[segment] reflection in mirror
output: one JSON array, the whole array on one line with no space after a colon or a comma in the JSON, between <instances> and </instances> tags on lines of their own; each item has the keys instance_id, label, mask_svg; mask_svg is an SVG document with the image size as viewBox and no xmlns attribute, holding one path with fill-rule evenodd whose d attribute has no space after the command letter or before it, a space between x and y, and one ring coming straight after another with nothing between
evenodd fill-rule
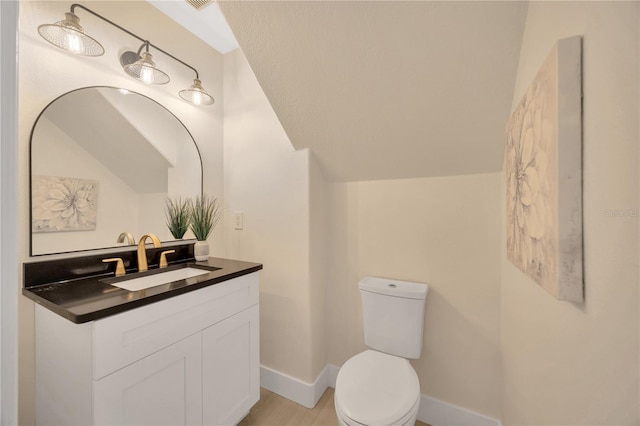
<instances>
[{"instance_id":1,"label":"reflection in mirror","mask_svg":"<svg viewBox=\"0 0 640 426\"><path fill-rule=\"evenodd\" d=\"M128 245L127 238L118 241L121 232L130 232L137 238L146 233L155 233L163 241L173 240L165 221L165 197L194 197L202 194L202 165L199 151L189 131L171 112L153 100L137 93L109 87L93 87L75 90L57 98L44 109L34 124L31 136L31 256Z\"/></svg>"}]
</instances>

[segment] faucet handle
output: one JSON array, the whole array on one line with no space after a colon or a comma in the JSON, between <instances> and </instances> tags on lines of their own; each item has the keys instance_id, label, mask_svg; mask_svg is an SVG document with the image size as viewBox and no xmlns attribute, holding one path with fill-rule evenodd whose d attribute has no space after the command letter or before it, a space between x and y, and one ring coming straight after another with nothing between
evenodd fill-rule
<instances>
[{"instance_id":1,"label":"faucet handle","mask_svg":"<svg viewBox=\"0 0 640 426\"><path fill-rule=\"evenodd\" d=\"M117 241L117 243L121 243L125 242L125 237L128 245L135 245L135 238L131 232L123 232L118 236Z\"/></svg>"},{"instance_id":2,"label":"faucet handle","mask_svg":"<svg viewBox=\"0 0 640 426\"><path fill-rule=\"evenodd\" d=\"M167 258L166 260L166 255L169 254L175 253L175 250L168 250L161 252L159 264L159 268L166 268L168 265Z\"/></svg>"},{"instance_id":3,"label":"faucet handle","mask_svg":"<svg viewBox=\"0 0 640 426\"><path fill-rule=\"evenodd\" d=\"M115 276L117 277L125 275L125 270L123 262L124 261L120 258L109 258L107 259L103 259L102 261L103 263L114 262L118 262L116 263L116 267Z\"/></svg>"}]
</instances>

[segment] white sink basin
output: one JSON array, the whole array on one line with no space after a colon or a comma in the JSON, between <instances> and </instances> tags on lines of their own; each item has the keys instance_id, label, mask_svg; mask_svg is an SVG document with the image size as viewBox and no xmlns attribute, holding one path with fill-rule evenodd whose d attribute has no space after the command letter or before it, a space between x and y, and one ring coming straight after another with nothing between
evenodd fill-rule
<instances>
[{"instance_id":1,"label":"white sink basin","mask_svg":"<svg viewBox=\"0 0 640 426\"><path fill-rule=\"evenodd\" d=\"M112 285L130 291L138 291L172 282L189 278L201 275L207 274L211 271L195 268L186 267L181 269L174 270L138 278L122 281L109 283Z\"/></svg>"}]
</instances>

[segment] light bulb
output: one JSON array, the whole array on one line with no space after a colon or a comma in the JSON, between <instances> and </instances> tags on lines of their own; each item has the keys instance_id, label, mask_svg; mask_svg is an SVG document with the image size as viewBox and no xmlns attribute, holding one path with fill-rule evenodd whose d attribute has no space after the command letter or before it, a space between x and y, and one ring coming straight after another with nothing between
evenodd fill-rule
<instances>
[{"instance_id":1,"label":"light bulb","mask_svg":"<svg viewBox=\"0 0 640 426\"><path fill-rule=\"evenodd\" d=\"M75 54L81 53L84 49L84 44L81 37L74 32L70 31L65 31L65 48L69 51Z\"/></svg>"},{"instance_id":2,"label":"light bulb","mask_svg":"<svg viewBox=\"0 0 640 426\"><path fill-rule=\"evenodd\" d=\"M202 103L202 96L200 92L196 91L193 95L193 104L197 105L201 105Z\"/></svg>"},{"instance_id":3,"label":"light bulb","mask_svg":"<svg viewBox=\"0 0 640 426\"><path fill-rule=\"evenodd\" d=\"M148 66L144 65L141 67L140 74L140 78L143 82L147 84L151 84L153 81L153 69Z\"/></svg>"}]
</instances>

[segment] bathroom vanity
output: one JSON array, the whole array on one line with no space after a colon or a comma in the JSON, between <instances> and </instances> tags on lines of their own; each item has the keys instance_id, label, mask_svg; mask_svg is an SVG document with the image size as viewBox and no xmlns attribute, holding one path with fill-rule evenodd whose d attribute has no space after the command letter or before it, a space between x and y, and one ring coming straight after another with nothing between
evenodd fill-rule
<instances>
[{"instance_id":1,"label":"bathroom vanity","mask_svg":"<svg viewBox=\"0 0 640 426\"><path fill-rule=\"evenodd\" d=\"M253 263L211 258L206 262L191 262L169 266L174 270L186 267L207 271L197 276L169 282L139 291L129 291L109 284L111 277L93 275L66 281L26 286L22 293L36 302L36 424L180 425L219 424L229 425L238 423L259 399L259 333L258 272L263 265ZM38 281L29 265L25 263L25 281ZM59 267L51 266L52 275L59 273Z\"/></svg>"},{"instance_id":2,"label":"bathroom vanity","mask_svg":"<svg viewBox=\"0 0 640 426\"><path fill-rule=\"evenodd\" d=\"M63 424L146 425L236 424L259 398L259 359L258 274L261 264L214 258L195 263L192 243L174 239L166 226L165 211L158 205L169 196L199 197L203 195L202 157L192 133L172 111L147 95L125 88L106 86L79 87L50 100L45 97L58 91L47 91L33 102L50 101L35 119L30 138L30 254L33 260L24 264L24 295L35 302L36 423L40 425ZM73 219L56 203L60 187L73 203ZM162 248L144 248L148 230L157 232ZM138 243L149 263L136 255L134 235L146 237ZM58 256L50 261L34 258L41 255ZM128 235L133 242L126 242L117 235Z\"/></svg>"}]
</instances>

